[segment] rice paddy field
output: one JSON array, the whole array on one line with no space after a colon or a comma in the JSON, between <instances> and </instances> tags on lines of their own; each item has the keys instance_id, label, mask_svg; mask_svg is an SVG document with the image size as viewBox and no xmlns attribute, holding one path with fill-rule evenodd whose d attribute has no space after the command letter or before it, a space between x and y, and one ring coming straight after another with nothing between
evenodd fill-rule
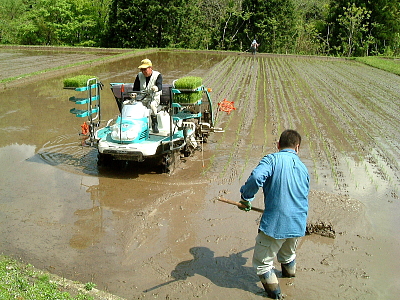
<instances>
[{"instance_id":1,"label":"rice paddy field","mask_svg":"<svg viewBox=\"0 0 400 300\"><path fill-rule=\"evenodd\" d=\"M30 73L44 67L50 56L18 50L0 49L0 68L8 71L6 77L22 77L2 86L0 93L0 168L0 237L2 253L71 280L96 283L97 288L127 299L227 299L262 299L265 295L250 262L260 215L255 212L246 213L216 200L219 195L237 202L240 198L239 189L263 155L277 151L276 143L282 130L297 129L303 137L299 155L308 168L311 179L309 226L311 234L302 238L298 248L298 271L294 279L279 278L285 299L397 299L400 285L397 273L400 266L396 258L400 244L399 224L400 142L400 76L358 62L337 58L192 51L152 51L130 54L117 59L97 61L78 68L62 68L78 57L80 61L93 60L93 56L107 57L109 53L84 54L62 53L64 59L57 62L60 70L23 79L24 63L31 61ZM69 114L71 90L62 89L63 78L86 74L97 76L105 87L102 92L102 107L104 123L119 112L109 87L110 82L133 82L140 62L145 56L153 61L154 69L162 72L165 84L184 76L201 77L205 86L211 88L216 124L223 132L213 133L200 151L182 161L172 174L159 174L147 164L130 163L105 169L97 167L97 149L81 146L78 134L82 121ZM235 109L230 112L218 111L218 103L225 99L233 103ZM263 208L261 190L252 205ZM277 273L280 278L280 265L276 264Z\"/></svg>"}]
</instances>

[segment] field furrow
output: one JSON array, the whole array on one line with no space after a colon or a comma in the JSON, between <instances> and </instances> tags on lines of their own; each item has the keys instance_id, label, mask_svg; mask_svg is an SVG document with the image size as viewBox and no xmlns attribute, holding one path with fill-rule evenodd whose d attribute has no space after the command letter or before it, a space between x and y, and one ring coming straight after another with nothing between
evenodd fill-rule
<instances>
[{"instance_id":1,"label":"field furrow","mask_svg":"<svg viewBox=\"0 0 400 300\"><path fill-rule=\"evenodd\" d=\"M218 178L221 185L229 185L242 178L247 169L253 167L263 155L276 151L275 144L282 129L293 128L299 130L304 137L303 152L308 158L311 173L316 183L322 186L333 180L336 191L347 196L350 189L371 185L377 189L381 179L392 185L393 194L397 195L396 183L399 183L399 164L400 148L398 147L399 133L396 129L400 124L396 113L399 109L398 89L392 81L399 81L398 77L375 70L346 60L264 56L251 57L229 56L217 66L218 72L213 71L212 83L218 87L218 102L224 98L234 102L237 109L229 115L219 112L217 116L218 126L225 128L225 133L216 137L216 148L218 160L214 160L210 169L217 170Z\"/></svg>"},{"instance_id":2,"label":"field furrow","mask_svg":"<svg viewBox=\"0 0 400 300\"><path fill-rule=\"evenodd\" d=\"M248 140L255 115L257 105L254 104L255 87L257 74L257 65L252 65L252 60L240 60L233 56L229 56L215 68L221 71L218 78L214 78L215 82L219 82L218 103L224 99L234 102L236 109L229 114L222 112L217 112L217 119L216 117L217 126L225 128L225 132L215 136L216 140L215 150L219 159L213 162L212 168L214 176L221 180L221 184L225 184L230 183L238 178L241 168L238 158L246 155L246 148L249 144ZM232 72L232 70L246 70L251 69L256 72ZM254 91L249 95L248 90Z\"/></svg>"},{"instance_id":3,"label":"field furrow","mask_svg":"<svg viewBox=\"0 0 400 300\"><path fill-rule=\"evenodd\" d=\"M379 145L380 151L390 166L398 171L400 166L396 158L400 153L397 146L400 139L400 134L397 129L400 125L398 118L398 113L400 109L400 104L398 99L400 91L393 88L387 89L384 87L393 86L393 81L399 82L398 76L387 74L379 70L374 70L370 73L360 72L363 76L356 76L356 73L351 74L352 69L350 67L342 72L343 68L337 68L338 78L334 79L337 83L342 85L345 90L353 90L352 97L349 101L359 103L357 110L357 115L363 122L365 131L368 132L369 137ZM397 92L397 101L393 92ZM377 77L381 80L370 80Z\"/></svg>"},{"instance_id":4,"label":"field furrow","mask_svg":"<svg viewBox=\"0 0 400 300\"><path fill-rule=\"evenodd\" d=\"M385 119L379 110L374 108L378 106L379 99L374 98L370 98L368 105L364 105L360 99L364 99L362 85L358 81L357 76L353 75L344 80L338 78L344 78L350 71L350 69L346 71L348 64L343 64L342 68L338 67L333 68L330 64L326 70L316 70L313 68L309 74L313 75L318 74L311 79L319 83L318 87L325 90L321 100L331 107L332 111L336 116L336 124L341 124L342 140L346 140L352 147L352 149L345 148L341 149L342 157L346 157L346 161L350 157L349 153L354 155L357 162L361 162L368 178L373 178L375 173L380 174L381 177L389 179L396 177L396 173L390 170L398 170L399 166L394 157L398 157L399 154L394 144L398 133L394 133L392 128L385 126L381 121ZM393 137L392 141L379 142L380 137L387 136ZM384 157L387 162L382 162L379 156ZM329 98L334 99L335 107L332 101L328 101ZM348 160L348 164L355 164ZM347 173L348 169L341 172ZM342 71L343 75L338 75ZM393 120L394 124L398 121ZM336 91L331 94L330 91ZM330 134L331 137L335 135Z\"/></svg>"}]
</instances>

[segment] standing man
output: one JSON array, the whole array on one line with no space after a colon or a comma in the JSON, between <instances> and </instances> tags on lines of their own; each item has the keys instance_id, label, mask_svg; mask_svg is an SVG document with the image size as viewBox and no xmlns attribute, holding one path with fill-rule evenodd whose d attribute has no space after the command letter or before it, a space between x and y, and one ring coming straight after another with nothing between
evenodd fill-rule
<instances>
[{"instance_id":1,"label":"standing man","mask_svg":"<svg viewBox=\"0 0 400 300\"><path fill-rule=\"evenodd\" d=\"M252 43L251 44L250 49L252 54L255 55L258 47L259 45L255 39L254 39Z\"/></svg>"},{"instance_id":2,"label":"standing man","mask_svg":"<svg viewBox=\"0 0 400 300\"><path fill-rule=\"evenodd\" d=\"M279 152L270 154L264 157L253 171L240 190L242 200L239 202L247 206L241 210L249 211L251 207L251 202L261 186L263 190L265 209L261 219L253 256L253 264L265 290L270 298L281 299L281 292L278 280L274 271L273 261L276 256L281 265L283 277L295 277L296 264L295 260L298 238L305 235L308 210L309 174L305 165L300 161L298 154L301 141L301 135L296 130L285 130L281 135L277 145Z\"/></svg>"},{"instance_id":3,"label":"standing man","mask_svg":"<svg viewBox=\"0 0 400 300\"><path fill-rule=\"evenodd\" d=\"M160 97L162 93L162 76L160 72L153 70L151 60L147 59L143 59L140 66L138 67L141 71L136 77L133 88L134 91L141 91L149 93L150 96L146 96L145 100L150 101L151 114L152 128L153 133L158 133L157 108L160 103Z\"/></svg>"}]
</instances>

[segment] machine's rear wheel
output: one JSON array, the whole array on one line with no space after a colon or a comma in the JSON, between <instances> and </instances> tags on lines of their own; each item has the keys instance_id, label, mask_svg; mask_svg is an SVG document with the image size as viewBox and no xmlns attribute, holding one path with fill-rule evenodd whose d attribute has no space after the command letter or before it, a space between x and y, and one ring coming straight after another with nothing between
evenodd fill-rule
<instances>
[{"instance_id":1,"label":"machine's rear wheel","mask_svg":"<svg viewBox=\"0 0 400 300\"><path fill-rule=\"evenodd\" d=\"M167 173L169 174L173 172L179 160L180 156L179 152L175 151L164 154L162 157L161 165L162 171L163 173Z\"/></svg>"},{"instance_id":2,"label":"machine's rear wheel","mask_svg":"<svg viewBox=\"0 0 400 300\"><path fill-rule=\"evenodd\" d=\"M99 166L105 166L109 165L112 160L112 159L111 155L108 154L98 153L98 157L97 164Z\"/></svg>"}]
</instances>

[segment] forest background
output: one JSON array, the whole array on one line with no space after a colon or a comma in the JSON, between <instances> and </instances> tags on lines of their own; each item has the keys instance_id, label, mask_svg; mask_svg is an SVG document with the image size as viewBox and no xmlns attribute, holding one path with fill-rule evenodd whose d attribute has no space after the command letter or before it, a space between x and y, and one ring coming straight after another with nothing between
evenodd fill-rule
<instances>
[{"instance_id":1,"label":"forest background","mask_svg":"<svg viewBox=\"0 0 400 300\"><path fill-rule=\"evenodd\" d=\"M243 51L248 51L251 41L256 38L260 52L292 54L347 56L368 56L375 55L400 56L400 0L206 0L39 0L0 0L0 44L28 45L77 46L117 48L174 48Z\"/></svg>"}]
</instances>

